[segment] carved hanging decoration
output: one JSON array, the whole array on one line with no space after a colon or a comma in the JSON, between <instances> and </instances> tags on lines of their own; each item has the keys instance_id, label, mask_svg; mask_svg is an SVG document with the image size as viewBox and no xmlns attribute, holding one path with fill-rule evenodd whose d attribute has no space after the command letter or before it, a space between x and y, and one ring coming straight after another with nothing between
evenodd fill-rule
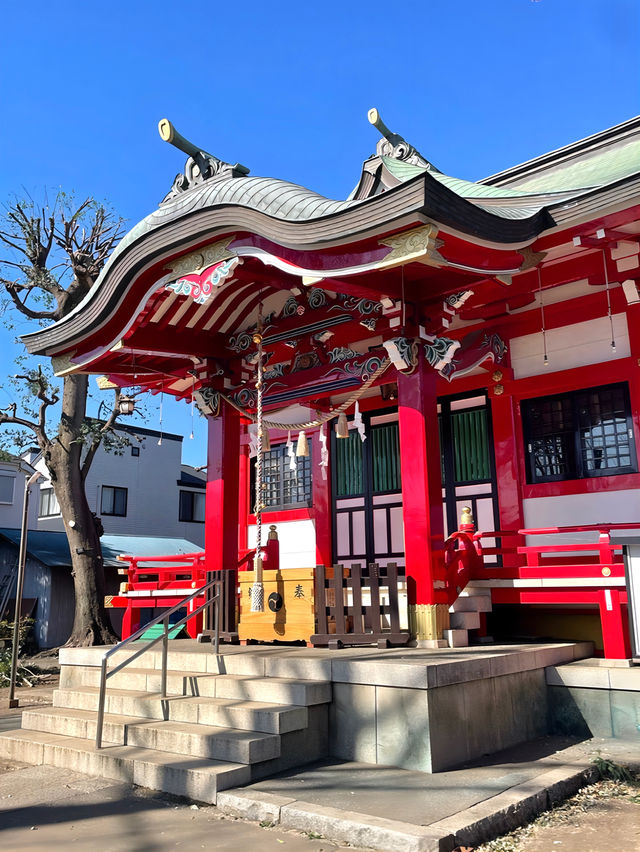
<instances>
[{"instance_id":1,"label":"carved hanging decoration","mask_svg":"<svg viewBox=\"0 0 640 852\"><path fill-rule=\"evenodd\" d=\"M209 415L218 416L220 405L220 396L219 392L209 387L204 387L194 392L193 397L196 405L201 413L206 416Z\"/></svg>"},{"instance_id":2,"label":"carved hanging decoration","mask_svg":"<svg viewBox=\"0 0 640 852\"><path fill-rule=\"evenodd\" d=\"M165 289L173 291L179 295L189 296L198 304L204 304L218 287L229 277L241 260L237 256L208 267L200 273L192 273L180 278L174 282L165 285Z\"/></svg>"},{"instance_id":3,"label":"carved hanging decoration","mask_svg":"<svg viewBox=\"0 0 640 852\"><path fill-rule=\"evenodd\" d=\"M455 357L438 372L449 381L456 377L467 374L488 359L496 363L502 363L507 351L507 345L499 334L474 331L469 334L463 339L459 348L455 353Z\"/></svg>"},{"instance_id":4,"label":"carved hanging decoration","mask_svg":"<svg viewBox=\"0 0 640 852\"><path fill-rule=\"evenodd\" d=\"M319 358L316 352L308 352L304 353L300 353L296 355L292 369L292 372L297 372L313 368L314 367L319 366L320 362Z\"/></svg>"},{"instance_id":5,"label":"carved hanging decoration","mask_svg":"<svg viewBox=\"0 0 640 852\"><path fill-rule=\"evenodd\" d=\"M281 319L304 314L305 310L305 306L299 304L296 298L292 295L287 300L284 305L280 314Z\"/></svg>"},{"instance_id":6,"label":"carved hanging decoration","mask_svg":"<svg viewBox=\"0 0 640 852\"><path fill-rule=\"evenodd\" d=\"M382 304L376 300L343 294L338 294L337 303L331 306L328 310L346 310L352 313L356 313L363 317L374 314L382 314Z\"/></svg>"},{"instance_id":7,"label":"carved hanging decoration","mask_svg":"<svg viewBox=\"0 0 640 852\"><path fill-rule=\"evenodd\" d=\"M383 342L383 345L387 351L392 362L396 368L401 371L410 369L416 365L418 352L418 344L414 338L397 337Z\"/></svg>"},{"instance_id":8,"label":"carved hanging decoration","mask_svg":"<svg viewBox=\"0 0 640 852\"><path fill-rule=\"evenodd\" d=\"M318 288L310 288L307 293L307 298L308 304L311 309L316 309L322 307L327 304L327 297L324 291Z\"/></svg>"},{"instance_id":9,"label":"carved hanging decoration","mask_svg":"<svg viewBox=\"0 0 640 852\"><path fill-rule=\"evenodd\" d=\"M381 366L384 360L383 356L373 355L360 361L357 360L347 363L341 371L346 375L358 376L362 382L367 382L370 378Z\"/></svg>"},{"instance_id":10,"label":"carved hanging decoration","mask_svg":"<svg viewBox=\"0 0 640 852\"><path fill-rule=\"evenodd\" d=\"M428 363L437 371L442 371L451 361L456 350L461 346L460 342L444 337L434 337L424 345L424 353Z\"/></svg>"},{"instance_id":11,"label":"carved hanging decoration","mask_svg":"<svg viewBox=\"0 0 640 852\"><path fill-rule=\"evenodd\" d=\"M355 357L357 357L360 353L348 347L337 347L328 351L327 354L331 363L335 363Z\"/></svg>"},{"instance_id":12,"label":"carved hanging decoration","mask_svg":"<svg viewBox=\"0 0 640 852\"><path fill-rule=\"evenodd\" d=\"M236 254L227 247L236 240L236 236L229 236L208 246L180 257L167 264L167 268L177 277L182 277L196 273L200 273L205 269L221 261L235 258Z\"/></svg>"},{"instance_id":13,"label":"carved hanging decoration","mask_svg":"<svg viewBox=\"0 0 640 852\"><path fill-rule=\"evenodd\" d=\"M384 266L403 265L412 262L419 262L438 265L446 262L437 250L445 243L437 238L438 228L434 225L427 225L378 240L381 245L390 247L390 252L384 257Z\"/></svg>"}]
</instances>

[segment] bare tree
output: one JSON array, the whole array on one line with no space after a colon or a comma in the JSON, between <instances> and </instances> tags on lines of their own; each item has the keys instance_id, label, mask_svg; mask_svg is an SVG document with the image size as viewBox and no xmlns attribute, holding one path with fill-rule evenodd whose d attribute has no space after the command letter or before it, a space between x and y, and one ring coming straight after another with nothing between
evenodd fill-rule
<instances>
[{"instance_id":1,"label":"bare tree","mask_svg":"<svg viewBox=\"0 0 640 852\"><path fill-rule=\"evenodd\" d=\"M113 406L104 421L87 418L88 375L74 374L57 381L51 371L41 365L29 368L27 359L17 360L24 368L12 379L23 391L21 404L14 403L0 413L0 424L14 427L10 434L14 442L21 437L36 442L43 455L60 509L70 548L75 594L75 613L72 633L66 645L77 646L109 643L115 640L104 606L104 571L98 528L85 496L85 481L96 452L105 437L112 433L118 415L119 389L114 392ZM0 284L4 288L9 306L41 326L60 320L76 307L92 287L111 252L123 234L123 221L102 205L90 198L78 204L60 192L52 206L38 206L32 200L11 202L0 225L0 240L5 250L0 258Z\"/></svg>"}]
</instances>

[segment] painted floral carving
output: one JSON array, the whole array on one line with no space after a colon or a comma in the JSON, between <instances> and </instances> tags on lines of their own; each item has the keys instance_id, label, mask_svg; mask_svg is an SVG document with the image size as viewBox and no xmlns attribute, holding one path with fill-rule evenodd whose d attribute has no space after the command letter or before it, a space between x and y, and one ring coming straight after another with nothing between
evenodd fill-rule
<instances>
[{"instance_id":1,"label":"painted floral carving","mask_svg":"<svg viewBox=\"0 0 640 852\"><path fill-rule=\"evenodd\" d=\"M220 261L198 273L191 273L165 286L165 289L174 291L176 294L189 296L198 304L204 304L211 296L214 291L228 278L240 261L236 256L227 260Z\"/></svg>"}]
</instances>

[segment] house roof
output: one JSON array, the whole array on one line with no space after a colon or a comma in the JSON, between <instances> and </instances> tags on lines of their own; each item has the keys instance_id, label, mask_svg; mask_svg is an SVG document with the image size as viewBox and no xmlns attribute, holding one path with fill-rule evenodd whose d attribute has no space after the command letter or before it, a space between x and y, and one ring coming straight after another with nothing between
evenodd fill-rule
<instances>
[{"instance_id":1,"label":"house roof","mask_svg":"<svg viewBox=\"0 0 640 852\"><path fill-rule=\"evenodd\" d=\"M121 554L138 556L173 555L198 552L202 549L193 542L179 538L129 535L105 535L101 539L104 564L110 567L121 567L122 563L116 558ZM49 567L69 567L71 563L68 541L65 532L29 530L27 540L27 553ZM20 541L20 529L0 528L0 537L19 547Z\"/></svg>"}]
</instances>

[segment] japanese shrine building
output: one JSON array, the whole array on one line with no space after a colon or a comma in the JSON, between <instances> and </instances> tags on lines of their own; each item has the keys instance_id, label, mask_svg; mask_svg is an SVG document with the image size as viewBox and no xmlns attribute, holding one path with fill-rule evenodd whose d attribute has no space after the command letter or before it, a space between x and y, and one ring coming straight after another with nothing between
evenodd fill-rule
<instances>
[{"instance_id":1,"label":"japanese shrine building","mask_svg":"<svg viewBox=\"0 0 640 852\"><path fill-rule=\"evenodd\" d=\"M227 164L177 136L168 121L161 122L161 134L191 156L161 205L123 238L86 300L62 322L24 338L31 353L52 357L57 374L93 372L121 387L140 386L189 401L194 397L209 423L205 550L208 570L233 569L256 540L251 455L255 443L257 331L262 335L264 419L272 447L263 454L263 524L277 524L282 569L361 562L405 566L409 629L417 639L437 641L449 625L445 540L458 526L462 508L469 506L479 532L507 531L517 544L568 540L558 528L626 526L640 523L640 293L640 117L474 183L445 175L399 135L389 132L373 109L369 118L383 135L348 200L335 201L283 180L250 176L245 166ZM624 656L626 591L623 571L539 574L524 568L506 536L484 535L484 587L491 590L494 631L609 642ZM310 444L309 456L294 455L301 430ZM335 423L343 409L351 423L336 437Z\"/></svg>"}]
</instances>

